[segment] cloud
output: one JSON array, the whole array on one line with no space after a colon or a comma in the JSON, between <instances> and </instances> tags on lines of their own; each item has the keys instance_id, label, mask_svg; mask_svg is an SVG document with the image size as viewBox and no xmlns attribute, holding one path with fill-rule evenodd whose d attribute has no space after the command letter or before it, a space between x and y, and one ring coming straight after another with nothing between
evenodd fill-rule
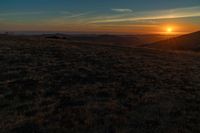
<instances>
[{"instance_id":1,"label":"cloud","mask_svg":"<svg viewBox=\"0 0 200 133\"><path fill-rule=\"evenodd\" d=\"M81 13L72 13L68 16L65 18L74 18L86 16L92 13L93 12L85 12Z\"/></svg>"},{"instance_id":2,"label":"cloud","mask_svg":"<svg viewBox=\"0 0 200 133\"><path fill-rule=\"evenodd\" d=\"M61 11L34 11L32 12L0 12L0 22L5 21L9 22L11 24L17 23L19 24L23 22L24 26L26 24L32 24L36 22L39 22L40 25L48 25L46 24L53 25L57 25L62 24L60 25L68 24L72 24L83 23L83 19L88 18L87 16L91 15L94 12L79 12ZM24 18L22 19L21 19L22 16ZM19 17L21 18L19 19L18 17Z\"/></svg>"},{"instance_id":3,"label":"cloud","mask_svg":"<svg viewBox=\"0 0 200 133\"><path fill-rule=\"evenodd\" d=\"M144 12L135 12L134 15L131 13L127 15L122 15L116 18L112 18L112 14L111 16L107 16L100 18L102 19L97 19L93 21L90 22L95 24L104 23L109 23L126 22L140 21L153 20L171 19L183 18L196 17L200 17L200 6L196 6L194 7L180 8L165 10L159 10Z\"/></svg>"},{"instance_id":4,"label":"cloud","mask_svg":"<svg viewBox=\"0 0 200 133\"><path fill-rule=\"evenodd\" d=\"M132 9L126 9L118 8L114 8L110 10L113 10L111 11L122 13L129 13L133 12Z\"/></svg>"},{"instance_id":5,"label":"cloud","mask_svg":"<svg viewBox=\"0 0 200 133\"><path fill-rule=\"evenodd\" d=\"M73 12L63 11L58 13L60 13L60 15L52 17L52 18L45 19L41 20L41 23L48 25L57 26L61 26L70 25L72 26L77 25L81 25L86 24L85 18L86 19L94 12Z\"/></svg>"}]
</instances>

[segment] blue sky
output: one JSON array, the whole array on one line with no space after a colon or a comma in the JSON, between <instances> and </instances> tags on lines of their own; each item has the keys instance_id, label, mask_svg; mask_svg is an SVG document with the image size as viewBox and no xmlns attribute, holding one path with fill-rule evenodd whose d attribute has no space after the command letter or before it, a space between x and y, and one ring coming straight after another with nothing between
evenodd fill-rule
<instances>
[{"instance_id":1,"label":"blue sky","mask_svg":"<svg viewBox=\"0 0 200 133\"><path fill-rule=\"evenodd\" d=\"M3 31L9 30L7 31L24 31L22 30L31 31L33 30L38 31L58 31L91 32L108 32L113 33L117 32L132 33L146 33L147 31L152 32L161 32L165 26L170 25L176 27L177 31L182 32L189 32L193 30L198 30L200 27L200 0L0 0L0 30ZM184 28L188 26L188 30Z\"/></svg>"}]
</instances>

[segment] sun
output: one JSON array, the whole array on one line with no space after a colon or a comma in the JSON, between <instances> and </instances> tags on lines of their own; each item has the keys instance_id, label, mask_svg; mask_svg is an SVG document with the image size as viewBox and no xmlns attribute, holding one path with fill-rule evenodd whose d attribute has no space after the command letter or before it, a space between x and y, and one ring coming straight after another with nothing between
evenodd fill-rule
<instances>
[{"instance_id":1,"label":"sun","mask_svg":"<svg viewBox=\"0 0 200 133\"><path fill-rule=\"evenodd\" d=\"M169 34L173 33L174 30L173 27L169 26L171 27L167 27L166 29L166 33Z\"/></svg>"}]
</instances>

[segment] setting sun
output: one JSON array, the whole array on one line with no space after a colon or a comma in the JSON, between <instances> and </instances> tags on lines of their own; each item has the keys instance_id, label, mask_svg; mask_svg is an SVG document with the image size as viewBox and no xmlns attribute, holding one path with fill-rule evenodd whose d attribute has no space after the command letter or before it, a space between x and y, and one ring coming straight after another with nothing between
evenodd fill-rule
<instances>
[{"instance_id":1,"label":"setting sun","mask_svg":"<svg viewBox=\"0 0 200 133\"><path fill-rule=\"evenodd\" d=\"M171 27L167 27L166 32L167 34L168 32L168 34L173 32L173 28Z\"/></svg>"}]
</instances>

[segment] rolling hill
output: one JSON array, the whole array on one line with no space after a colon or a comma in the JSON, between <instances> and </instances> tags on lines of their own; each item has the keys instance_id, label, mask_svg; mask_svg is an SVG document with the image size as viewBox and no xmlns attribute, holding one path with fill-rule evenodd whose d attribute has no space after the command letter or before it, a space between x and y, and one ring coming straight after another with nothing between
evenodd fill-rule
<instances>
[{"instance_id":1,"label":"rolling hill","mask_svg":"<svg viewBox=\"0 0 200 133\"><path fill-rule=\"evenodd\" d=\"M55 39L59 40L64 39L62 40L85 42L105 44L110 44L124 46L139 46L148 43L153 43L158 41L165 40L176 36L174 35L167 35L169 36L156 34L138 35L89 35L76 35L58 34L50 34L48 35L43 35L43 37L51 39Z\"/></svg>"},{"instance_id":2,"label":"rolling hill","mask_svg":"<svg viewBox=\"0 0 200 133\"><path fill-rule=\"evenodd\" d=\"M197 53L191 53L163 51L145 48L136 48L102 44L97 42L89 43L79 41L75 42L70 42L65 39L51 39L42 37L22 36L0 36L0 133L7 133L88 133L169 133L200 133L200 105L199 107L200 99L200 55Z\"/></svg>"},{"instance_id":3,"label":"rolling hill","mask_svg":"<svg viewBox=\"0 0 200 133\"><path fill-rule=\"evenodd\" d=\"M200 31L196 32L190 34L187 34L182 36L169 39L161 41L160 41L153 43L145 45L142 46L146 47L159 49L166 50L176 50L193 51L200 51Z\"/></svg>"}]
</instances>

